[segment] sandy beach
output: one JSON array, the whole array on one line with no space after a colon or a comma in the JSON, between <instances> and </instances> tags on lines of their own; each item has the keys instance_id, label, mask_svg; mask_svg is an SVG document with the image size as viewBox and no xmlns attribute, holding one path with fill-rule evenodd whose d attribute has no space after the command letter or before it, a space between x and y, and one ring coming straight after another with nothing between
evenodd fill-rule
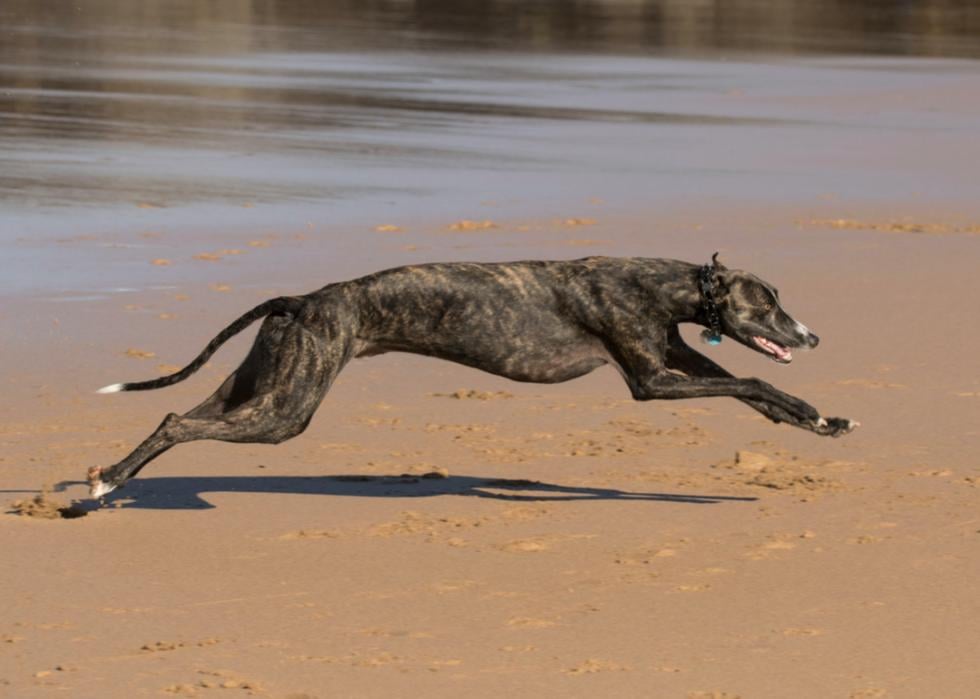
<instances>
[{"instance_id":1,"label":"sandy beach","mask_svg":"<svg viewBox=\"0 0 980 699\"><path fill-rule=\"evenodd\" d=\"M685 212L662 215L506 221L479 230L451 231L446 223L405 223L406 233L366 230L364 236L453 239L475 246L527 240L564 258L586 251L629 255L654 227L668 255L694 259L705 249L779 284L786 307L823 337L821 347L783 368L728 343L710 352L737 374L761 376L830 414L859 419L862 429L837 441L770 424L731 399L638 404L611 368L557 387L519 384L446 363L400 354L358 361L344 370L307 433L278 447L195 442L163 455L99 511L85 498L84 469L120 458L169 411L186 409L209 392L240 360L249 337L231 343L194 379L161 392L97 397L91 389L112 381L150 377L188 360L228 319L278 289L221 287L223 261L174 260L170 266L211 264L196 285L94 301L24 301L6 309L4 321L22 329L8 359L2 411L3 489L8 501L30 499L43 484L60 485L48 498L79 502L85 517L51 519L7 514L0 527L5 557L0 676L6 696L207 696L217 693L276 697L489 695L721 697L970 697L977 686L976 564L980 381L965 368L974 366L977 233L961 222L903 218L904 224L827 206L796 210ZM317 251L315 231L303 240L277 242ZM327 280L306 277L289 291L306 291ZM253 265L271 246L247 249Z\"/></svg>"},{"instance_id":2,"label":"sandy beach","mask_svg":"<svg viewBox=\"0 0 980 699\"><path fill-rule=\"evenodd\" d=\"M671 699L972 699L979 695L980 379L977 370L980 235L976 15L943 4L787 3L770 12L747 0L724 3L383 3L366 12L341 3L208 5L87 1L68 13L56 2L13 0L0 8L0 327L4 345L0 387L0 697L325 699L337 697L609 697ZM392 266L442 260L570 259L594 255L664 257L705 263L716 250L728 267L751 271L779 288L783 306L822 339L783 367L730 341L702 350L738 376L756 376L862 427L838 440L771 423L731 398L636 403L611 366L560 385L521 384L422 356L391 354L354 361L342 372L305 434L277 446L196 442L169 450L100 506L86 495L85 470L118 462L170 413L190 410L240 364L256 327L229 342L192 379L160 391L97 396L100 385L153 378L186 365L225 324L270 296L301 293Z\"/></svg>"}]
</instances>

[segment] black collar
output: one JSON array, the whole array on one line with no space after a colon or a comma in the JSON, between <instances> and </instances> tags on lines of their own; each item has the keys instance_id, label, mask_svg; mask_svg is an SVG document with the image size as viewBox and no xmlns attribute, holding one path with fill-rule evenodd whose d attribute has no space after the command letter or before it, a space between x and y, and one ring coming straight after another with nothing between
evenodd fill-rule
<instances>
[{"instance_id":1,"label":"black collar","mask_svg":"<svg viewBox=\"0 0 980 699\"><path fill-rule=\"evenodd\" d=\"M713 274L715 270L713 257L712 264L704 264L699 271L698 284L700 292L702 306L707 323L708 330L703 333L704 339L711 344L717 344L721 342L722 337L720 317L717 305L714 296L714 281Z\"/></svg>"}]
</instances>

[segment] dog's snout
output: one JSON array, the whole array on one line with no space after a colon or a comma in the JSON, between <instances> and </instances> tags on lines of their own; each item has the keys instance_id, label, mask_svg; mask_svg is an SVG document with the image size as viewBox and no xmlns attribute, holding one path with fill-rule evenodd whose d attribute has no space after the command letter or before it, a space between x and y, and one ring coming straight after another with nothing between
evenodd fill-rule
<instances>
[{"instance_id":1,"label":"dog's snout","mask_svg":"<svg viewBox=\"0 0 980 699\"><path fill-rule=\"evenodd\" d=\"M814 334L815 333L810 332L807 336L806 340L808 347L812 349L817 347L819 343L819 337Z\"/></svg>"}]
</instances>

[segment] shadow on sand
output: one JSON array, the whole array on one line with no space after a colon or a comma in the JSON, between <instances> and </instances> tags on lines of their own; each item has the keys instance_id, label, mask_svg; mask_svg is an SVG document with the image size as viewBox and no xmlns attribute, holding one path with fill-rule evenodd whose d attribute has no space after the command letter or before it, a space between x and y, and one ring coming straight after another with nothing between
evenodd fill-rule
<instances>
[{"instance_id":1,"label":"shadow on sand","mask_svg":"<svg viewBox=\"0 0 980 699\"><path fill-rule=\"evenodd\" d=\"M570 486L518 479L500 479L465 476L435 477L432 473L420 476L374 476L352 475L317 476L272 476L161 477L136 479L107 497L107 501L123 508L185 510L210 509L215 507L201 496L208 493L277 493L311 495L406 498L444 496L468 496L513 501L532 501L637 500L689 504L715 504L727 501L751 502L757 499L753 497L636 492L607 488ZM71 485L78 485L79 481L67 481L56 485L55 490L63 490Z\"/></svg>"}]
</instances>

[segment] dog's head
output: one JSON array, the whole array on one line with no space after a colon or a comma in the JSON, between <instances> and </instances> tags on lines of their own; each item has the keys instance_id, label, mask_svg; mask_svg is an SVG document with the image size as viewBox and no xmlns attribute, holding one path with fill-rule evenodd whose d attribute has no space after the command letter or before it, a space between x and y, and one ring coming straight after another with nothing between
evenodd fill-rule
<instances>
[{"instance_id":1,"label":"dog's head","mask_svg":"<svg viewBox=\"0 0 980 699\"><path fill-rule=\"evenodd\" d=\"M718 319L722 333L782 364L788 364L792 359L792 349L811 349L817 346L820 339L805 326L790 316L780 305L778 290L770 284L749 273L739 270L729 270L717 260L716 253L709 268L710 291L717 309Z\"/></svg>"}]
</instances>

